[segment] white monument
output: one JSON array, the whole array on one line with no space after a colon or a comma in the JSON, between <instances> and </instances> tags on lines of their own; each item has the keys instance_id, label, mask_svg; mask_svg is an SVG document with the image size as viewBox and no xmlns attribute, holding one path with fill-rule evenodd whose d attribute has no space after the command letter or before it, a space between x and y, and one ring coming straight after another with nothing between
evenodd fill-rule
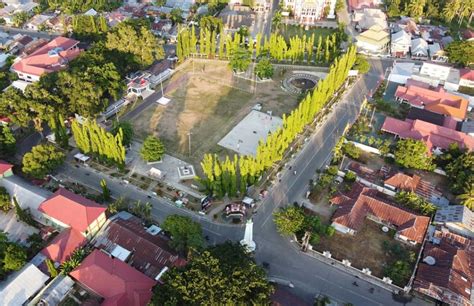
<instances>
[{"instance_id":1,"label":"white monument","mask_svg":"<svg viewBox=\"0 0 474 306\"><path fill-rule=\"evenodd\" d=\"M253 223L252 219L249 219L246 224L244 236L244 239L240 241L240 244L245 247L248 252L252 252L255 251L256 247L256 245L254 241L253 240Z\"/></svg>"}]
</instances>

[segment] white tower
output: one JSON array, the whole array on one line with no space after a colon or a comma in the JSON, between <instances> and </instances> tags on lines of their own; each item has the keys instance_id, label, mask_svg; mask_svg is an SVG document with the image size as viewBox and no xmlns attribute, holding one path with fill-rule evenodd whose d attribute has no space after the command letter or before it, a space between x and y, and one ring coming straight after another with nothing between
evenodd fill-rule
<instances>
[{"instance_id":1,"label":"white tower","mask_svg":"<svg viewBox=\"0 0 474 306\"><path fill-rule=\"evenodd\" d=\"M253 240L253 223L252 219L248 219L246 224L244 236L244 239L240 241L240 244L245 247L248 252L252 252L255 251L256 247L256 245L254 241Z\"/></svg>"}]
</instances>

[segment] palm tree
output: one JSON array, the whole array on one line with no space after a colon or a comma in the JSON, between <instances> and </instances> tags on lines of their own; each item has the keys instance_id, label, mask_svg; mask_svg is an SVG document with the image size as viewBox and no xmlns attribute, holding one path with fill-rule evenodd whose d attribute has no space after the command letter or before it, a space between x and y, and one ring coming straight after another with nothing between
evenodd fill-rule
<instances>
[{"instance_id":1,"label":"palm tree","mask_svg":"<svg viewBox=\"0 0 474 306\"><path fill-rule=\"evenodd\" d=\"M472 210L474 207L474 182L467 182L464 188L464 193L457 196L457 199L461 200L462 204Z\"/></svg>"}]
</instances>

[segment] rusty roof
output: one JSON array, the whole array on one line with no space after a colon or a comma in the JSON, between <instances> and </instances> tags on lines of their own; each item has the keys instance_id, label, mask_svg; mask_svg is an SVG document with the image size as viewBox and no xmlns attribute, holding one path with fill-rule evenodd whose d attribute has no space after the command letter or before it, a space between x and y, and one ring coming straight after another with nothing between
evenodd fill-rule
<instances>
[{"instance_id":1,"label":"rusty roof","mask_svg":"<svg viewBox=\"0 0 474 306\"><path fill-rule=\"evenodd\" d=\"M364 187L360 183L355 183L352 190L346 196L346 200L343 202L341 197L331 199L331 203L340 205L332 219L332 221L357 231L361 228L366 217L370 215L375 216L383 221L396 227L399 234L419 243L422 242L430 221L429 217L418 215L404 208L400 207L384 198L377 190Z\"/></svg>"}]
</instances>

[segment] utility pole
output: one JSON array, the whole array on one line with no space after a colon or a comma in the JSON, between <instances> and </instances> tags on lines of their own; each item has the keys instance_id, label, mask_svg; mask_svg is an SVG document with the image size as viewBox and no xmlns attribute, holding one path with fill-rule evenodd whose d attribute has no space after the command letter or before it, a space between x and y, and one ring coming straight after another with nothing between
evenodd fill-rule
<instances>
[{"instance_id":1,"label":"utility pole","mask_svg":"<svg viewBox=\"0 0 474 306\"><path fill-rule=\"evenodd\" d=\"M191 137L192 133L190 132L188 132L188 138L189 152L189 156L191 156Z\"/></svg>"}]
</instances>

